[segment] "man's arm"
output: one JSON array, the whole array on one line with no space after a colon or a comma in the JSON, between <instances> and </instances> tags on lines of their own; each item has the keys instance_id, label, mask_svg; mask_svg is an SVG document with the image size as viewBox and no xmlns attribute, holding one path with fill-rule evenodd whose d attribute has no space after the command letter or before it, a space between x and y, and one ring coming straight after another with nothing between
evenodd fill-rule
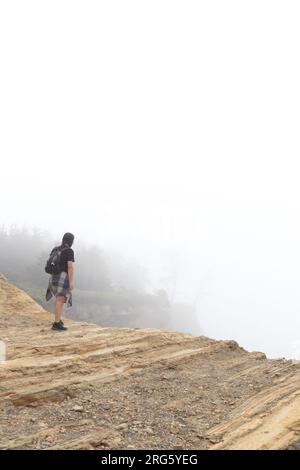
<instances>
[{"instance_id":1,"label":"man's arm","mask_svg":"<svg viewBox=\"0 0 300 470\"><path fill-rule=\"evenodd\" d=\"M74 268L72 260L67 262L68 270L68 274L69 278L70 288L72 291L74 288Z\"/></svg>"}]
</instances>

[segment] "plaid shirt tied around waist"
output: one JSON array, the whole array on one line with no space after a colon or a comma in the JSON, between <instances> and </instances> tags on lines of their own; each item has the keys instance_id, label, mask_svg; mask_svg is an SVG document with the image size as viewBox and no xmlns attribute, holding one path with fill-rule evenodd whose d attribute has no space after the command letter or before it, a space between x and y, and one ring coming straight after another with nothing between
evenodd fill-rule
<instances>
[{"instance_id":1,"label":"plaid shirt tied around waist","mask_svg":"<svg viewBox=\"0 0 300 470\"><path fill-rule=\"evenodd\" d=\"M61 273L50 276L49 280L49 284L46 293L46 301L49 301L52 297L63 296L66 298L66 303L67 307L72 307L72 293L70 289L69 278L68 273L62 271Z\"/></svg>"}]
</instances>

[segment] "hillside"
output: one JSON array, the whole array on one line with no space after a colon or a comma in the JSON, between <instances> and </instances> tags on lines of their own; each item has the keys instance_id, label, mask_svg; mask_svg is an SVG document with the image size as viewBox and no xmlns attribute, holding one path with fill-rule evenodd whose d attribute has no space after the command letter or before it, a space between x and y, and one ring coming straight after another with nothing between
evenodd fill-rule
<instances>
[{"instance_id":1,"label":"hillside","mask_svg":"<svg viewBox=\"0 0 300 470\"><path fill-rule=\"evenodd\" d=\"M249 353L233 341L215 341L208 338L155 329L104 328L91 324L66 320L67 332L50 331L52 317L21 290L16 288L0 274L0 338L6 343L7 361L0 365L0 449L206 449L283 449L300 447L300 363L292 360L268 360L263 353Z\"/></svg>"}]
</instances>

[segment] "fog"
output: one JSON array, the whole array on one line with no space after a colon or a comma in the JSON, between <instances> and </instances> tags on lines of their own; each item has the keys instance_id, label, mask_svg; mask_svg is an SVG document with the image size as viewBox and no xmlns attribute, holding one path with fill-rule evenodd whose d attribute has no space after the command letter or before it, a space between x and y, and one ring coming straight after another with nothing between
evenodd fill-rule
<instances>
[{"instance_id":1,"label":"fog","mask_svg":"<svg viewBox=\"0 0 300 470\"><path fill-rule=\"evenodd\" d=\"M28 1L2 1L0 5L0 86L1 224L34 227L50 231L57 240L66 230L74 233L77 241L99 245L104 251L114 250L134 258L149 271L152 288L165 288L172 300L189 302L196 305L200 326L211 338L234 339L247 349L264 351L271 357L300 358L300 301L299 142L300 68L298 59L300 39L298 1L239 1L64 1L48 2Z\"/></svg>"}]
</instances>

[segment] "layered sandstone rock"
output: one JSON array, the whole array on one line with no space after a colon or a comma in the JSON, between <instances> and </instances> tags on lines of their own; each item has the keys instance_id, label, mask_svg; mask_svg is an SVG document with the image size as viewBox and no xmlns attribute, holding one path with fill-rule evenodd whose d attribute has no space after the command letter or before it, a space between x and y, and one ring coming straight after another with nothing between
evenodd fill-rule
<instances>
[{"instance_id":1,"label":"layered sandstone rock","mask_svg":"<svg viewBox=\"0 0 300 470\"><path fill-rule=\"evenodd\" d=\"M67 333L50 330L52 316L0 275L0 337L6 344L7 360L0 365L0 449L252 449L282 449L299 447L300 419L300 363L292 360L268 360L263 353L248 353L233 341L215 341L208 338L154 329L132 329L102 328L96 325L66 320Z\"/></svg>"}]
</instances>

